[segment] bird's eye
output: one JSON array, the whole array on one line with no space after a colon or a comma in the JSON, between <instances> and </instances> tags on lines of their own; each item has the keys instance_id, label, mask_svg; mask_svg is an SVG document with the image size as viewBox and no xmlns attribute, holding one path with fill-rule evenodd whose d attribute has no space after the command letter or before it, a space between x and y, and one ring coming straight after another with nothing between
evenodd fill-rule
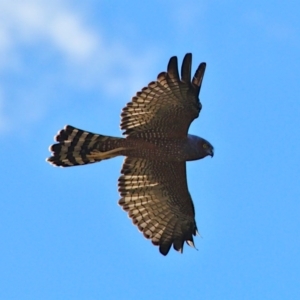
<instances>
[{"instance_id":1,"label":"bird's eye","mask_svg":"<svg viewBox=\"0 0 300 300\"><path fill-rule=\"evenodd\" d=\"M205 142L203 145L204 150L205 149L209 148L208 147L208 146Z\"/></svg>"}]
</instances>

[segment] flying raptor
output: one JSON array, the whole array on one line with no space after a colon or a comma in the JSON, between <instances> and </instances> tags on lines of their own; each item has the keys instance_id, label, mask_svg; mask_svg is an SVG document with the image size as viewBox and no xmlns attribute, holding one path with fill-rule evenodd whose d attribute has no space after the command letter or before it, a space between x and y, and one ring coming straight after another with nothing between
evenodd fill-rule
<instances>
[{"instance_id":1,"label":"flying raptor","mask_svg":"<svg viewBox=\"0 0 300 300\"><path fill-rule=\"evenodd\" d=\"M167 67L167 71L159 74L156 81L151 82L133 97L131 101L123 109L121 115L121 128L126 138L113 137L97 134L79 129L68 125L55 136L56 144L50 145L51 156L46 161L56 166L66 167L75 166L98 162L121 155L125 157L118 183L120 198L119 203L146 238L150 239L154 245L159 246L160 254L167 255L172 245L175 250L182 252L184 243L194 247L193 237L197 234L194 206L187 186L186 169L186 162L214 155L214 148L208 141L200 137L188 134L189 125L199 116L202 106L199 100L199 94L205 70L206 64L202 62L198 67L192 79L191 72L192 54L188 53L183 60L181 70L181 77L179 76L177 58L176 56L171 57Z\"/></svg>"}]
</instances>

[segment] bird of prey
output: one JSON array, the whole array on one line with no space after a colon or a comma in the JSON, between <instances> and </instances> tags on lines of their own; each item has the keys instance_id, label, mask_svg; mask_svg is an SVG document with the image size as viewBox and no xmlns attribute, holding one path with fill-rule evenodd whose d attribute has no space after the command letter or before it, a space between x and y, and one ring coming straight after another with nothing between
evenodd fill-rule
<instances>
[{"instance_id":1,"label":"bird of prey","mask_svg":"<svg viewBox=\"0 0 300 300\"><path fill-rule=\"evenodd\" d=\"M214 155L214 148L208 141L200 137L188 134L189 125L198 117L202 106L198 98L206 66L203 62L198 67L192 79L191 74L192 54L188 53L183 59L180 77L178 70L177 56L170 57L166 72L162 72L158 75L157 80L151 82L134 96L131 101L123 109L121 115L121 128L126 138L113 137L97 134L79 129L68 125L55 136L56 144L50 145L51 156L46 161L56 166L66 167L75 166L98 162L121 155L125 157L118 183L120 198L119 203L146 238L150 239L154 245L159 246L160 254L167 255L172 245L175 250L182 252L184 243L194 247L193 236L197 234L194 206L188 188L186 174L186 162Z\"/></svg>"}]
</instances>

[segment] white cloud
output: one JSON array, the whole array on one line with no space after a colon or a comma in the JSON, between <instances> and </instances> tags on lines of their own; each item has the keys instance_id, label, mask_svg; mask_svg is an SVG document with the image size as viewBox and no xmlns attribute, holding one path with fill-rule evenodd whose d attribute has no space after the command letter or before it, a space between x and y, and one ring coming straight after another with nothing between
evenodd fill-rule
<instances>
[{"instance_id":1,"label":"white cloud","mask_svg":"<svg viewBox=\"0 0 300 300\"><path fill-rule=\"evenodd\" d=\"M51 65L58 56L61 62L61 69L55 78L56 82L69 80L73 84L91 88L100 88L110 95L124 94L129 96L136 88L137 84L145 84L141 71L144 67L148 69L156 58L151 50L145 53L134 53L125 45L113 40L108 41L102 35L99 28L93 28L86 22L87 17L74 9L64 0L16 0L12 1L0 1L0 73L2 77L8 74L16 74L21 77L26 76L27 70L33 67L23 57L23 50L35 53L37 58L42 55L46 56ZM10 127L4 124L14 121L15 114L1 119L0 132ZM13 104L20 109L24 106L25 100L17 97L18 104ZM23 118L21 122L36 122L38 115L33 118ZM29 94L34 98L35 87L31 91L19 92L19 95ZM8 104L12 102L2 96L0 105ZM36 112L42 111L44 115L45 108L41 108L39 103L39 108ZM47 74L40 74L45 77L44 81L48 81ZM34 102L38 102L27 98L26 102ZM37 78L43 83L43 77ZM5 93L5 84L1 84ZM47 106L46 101L42 104ZM45 53L49 53L48 57Z\"/></svg>"},{"instance_id":2,"label":"white cloud","mask_svg":"<svg viewBox=\"0 0 300 300\"><path fill-rule=\"evenodd\" d=\"M16 0L12 1L0 2L0 22L2 30L2 37L0 47L10 48L19 46L23 44L36 44L42 41L57 48L63 54L70 58L81 60L92 56L95 51L99 48L99 37L88 28L84 23L80 15L63 4L63 1L25 0Z\"/></svg>"},{"instance_id":3,"label":"white cloud","mask_svg":"<svg viewBox=\"0 0 300 300\"><path fill-rule=\"evenodd\" d=\"M102 50L100 42L98 37L94 34L85 29L76 17L70 14L60 14L62 15L57 15L55 20L51 25L49 35L53 38L53 42L63 51L69 56L80 60L84 60L94 56L97 50Z\"/></svg>"}]
</instances>

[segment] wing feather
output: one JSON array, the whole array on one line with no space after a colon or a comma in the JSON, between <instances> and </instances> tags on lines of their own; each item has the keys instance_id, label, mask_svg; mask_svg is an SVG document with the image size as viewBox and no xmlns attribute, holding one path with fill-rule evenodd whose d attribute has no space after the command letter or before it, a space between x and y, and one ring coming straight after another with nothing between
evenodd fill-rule
<instances>
[{"instance_id":1,"label":"wing feather","mask_svg":"<svg viewBox=\"0 0 300 300\"><path fill-rule=\"evenodd\" d=\"M126 136L133 137L150 138L155 133L157 137L174 138L181 138L186 136L190 125L193 120L198 117L202 106L198 98L205 69L205 63L200 64L191 83L191 72L192 56L189 52L184 58L181 69L181 80L179 76L177 57L171 57L167 67L167 72L161 72L158 76L156 81L151 82L133 97L131 101L123 109L121 116L121 128Z\"/></svg>"},{"instance_id":2,"label":"wing feather","mask_svg":"<svg viewBox=\"0 0 300 300\"><path fill-rule=\"evenodd\" d=\"M187 54L186 54L183 60L181 71L181 75L182 81L186 83L190 83L191 79L191 69L192 59L192 55L193 54L189 53Z\"/></svg>"},{"instance_id":3,"label":"wing feather","mask_svg":"<svg viewBox=\"0 0 300 300\"><path fill-rule=\"evenodd\" d=\"M173 243L174 249L182 252L184 242L192 241L192 236L196 234L196 228L194 207L187 187L185 162L166 162L140 159L127 157L124 162L119 180L119 190L121 197L119 203L125 211L127 211L134 224L142 231L145 237L151 240L153 244L159 246L162 254L166 255Z\"/></svg>"},{"instance_id":4,"label":"wing feather","mask_svg":"<svg viewBox=\"0 0 300 300\"><path fill-rule=\"evenodd\" d=\"M206 67L206 63L201 63L197 69L193 78L192 83L198 91L198 95L199 94L201 87L205 71Z\"/></svg>"}]
</instances>

